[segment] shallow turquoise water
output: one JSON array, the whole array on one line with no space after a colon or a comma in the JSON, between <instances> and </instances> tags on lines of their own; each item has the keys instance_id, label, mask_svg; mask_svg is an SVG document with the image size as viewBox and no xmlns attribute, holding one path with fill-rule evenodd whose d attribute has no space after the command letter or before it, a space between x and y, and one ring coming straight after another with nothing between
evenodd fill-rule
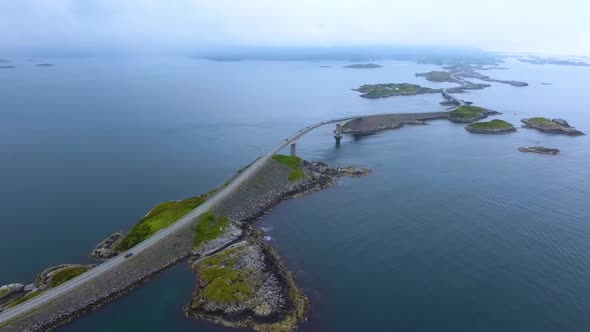
<instances>
[{"instance_id":1,"label":"shallow turquoise water","mask_svg":"<svg viewBox=\"0 0 590 332\"><path fill-rule=\"evenodd\" d=\"M408 127L360 139L346 138L335 148L330 128L320 129L302 140L297 148L303 157L333 164L365 166L375 171L369 177L341 180L339 187L281 204L260 223L271 229L266 232L313 302L310 320L301 326L302 331L414 330L491 331L585 331L589 325L590 289L590 209L590 143L588 137L555 136L522 129L518 133L499 136L472 135L464 131L464 126L435 120L430 126ZM438 67L401 62L384 62L385 68L370 70L319 68L320 63L292 62L254 62L220 63L178 59L106 60L55 60L56 68L37 68L18 62L16 70L0 72L0 86L7 96L0 100L2 142L0 146L0 168L5 175L0 191L4 218L0 223L4 234L15 234L0 242L5 267L0 274L0 283L32 279L39 270L56 263L86 261L86 253L101 239L119 228L128 228L155 203L208 191L292 132L314 121L347 114L431 111L440 110L438 95L365 101L350 89L364 83L391 82L423 82L413 74ZM483 106L504 112L502 118L517 124L520 118L531 116L563 117L582 130L590 133L590 100L583 89L590 81L590 69L535 65L508 62L509 69L486 72L492 77L528 81L531 87L516 88L499 84L463 97ZM117 301L60 329L66 331L212 331L225 329L183 317L181 309L191 294L194 278L183 263ZM562 149L559 157L519 153L516 148L525 145L540 145Z\"/></svg>"}]
</instances>

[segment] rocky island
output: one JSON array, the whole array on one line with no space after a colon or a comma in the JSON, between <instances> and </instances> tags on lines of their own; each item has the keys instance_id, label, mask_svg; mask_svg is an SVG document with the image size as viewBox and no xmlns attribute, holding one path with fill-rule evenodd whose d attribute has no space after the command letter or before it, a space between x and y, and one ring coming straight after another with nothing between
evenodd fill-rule
<instances>
[{"instance_id":1,"label":"rocky island","mask_svg":"<svg viewBox=\"0 0 590 332\"><path fill-rule=\"evenodd\" d=\"M456 79L451 76L452 72L448 71L429 71L431 72L417 73L414 75L417 77L423 77L427 80L433 82L442 82L455 83L459 83L460 81Z\"/></svg>"},{"instance_id":2,"label":"rocky island","mask_svg":"<svg viewBox=\"0 0 590 332\"><path fill-rule=\"evenodd\" d=\"M415 95L433 93L438 93L442 92L442 89L434 89L414 84L404 83L390 83L386 84L367 84L363 85L356 89L352 89L353 91L357 91L361 93L360 97L373 99L376 98L384 98L393 96L410 95Z\"/></svg>"},{"instance_id":3,"label":"rocky island","mask_svg":"<svg viewBox=\"0 0 590 332\"><path fill-rule=\"evenodd\" d=\"M343 68L362 69L369 69L378 68L382 68L383 66L378 64L372 63L368 63L366 64L353 64L344 66Z\"/></svg>"},{"instance_id":4,"label":"rocky island","mask_svg":"<svg viewBox=\"0 0 590 332\"><path fill-rule=\"evenodd\" d=\"M494 111L481 107L470 105L463 105L459 107L452 110L449 114L449 120L460 123L469 123L481 120L486 118L491 115L498 115L502 113Z\"/></svg>"},{"instance_id":5,"label":"rocky island","mask_svg":"<svg viewBox=\"0 0 590 332\"><path fill-rule=\"evenodd\" d=\"M543 147L534 146L532 147L522 147L518 148L518 151L525 152L530 152L535 153L552 155L556 155L560 153L560 150L558 149L547 148Z\"/></svg>"},{"instance_id":6,"label":"rocky island","mask_svg":"<svg viewBox=\"0 0 590 332\"><path fill-rule=\"evenodd\" d=\"M198 278L197 288L189 305L185 307L187 315L216 322L224 325L249 328L259 331L290 331L301 321L305 318L309 304L307 299L296 285L291 273L282 264L278 256L271 247L264 243L257 232L251 232L248 237L228 247L222 251L197 260L192 263L192 267Z\"/></svg>"},{"instance_id":7,"label":"rocky island","mask_svg":"<svg viewBox=\"0 0 590 332\"><path fill-rule=\"evenodd\" d=\"M51 67L55 65L48 63L40 63L42 64L38 64L35 66L40 67Z\"/></svg>"},{"instance_id":8,"label":"rocky island","mask_svg":"<svg viewBox=\"0 0 590 332\"><path fill-rule=\"evenodd\" d=\"M260 232L251 227L254 222L282 200L299 196L335 185L336 179L342 176L360 176L368 174L368 170L351 167L343 168L331 168L322 163L302 161L299 157L276 155L266 167L264 175L248 184L244 188L228 199L227 203L214 210L212 215L205 217L209 222L201 222L196 231L192 254L190 260L198 280L192 300L185 308L187 315L205 319L229 326L246 327L262 331L290 331L304 318L308 307L308 300L296 285L293 275L283 266L276 252L261 240ZM211 234L211 230L217 234L202 237L202 234Z\"/></svg>"},{"instance_id":9,"label":"rocky island","mask_svg":"<svg viewBox=\"0 0 590 332\"><path fill-rule=\"evenodd\" d=\"M538 130L543 132L550 133L567 135L572 136L584 135L584 133L570 126L568 122L562 119L555 119L551 120L547 118L541 117L536 117L534 118L526 118L521 120L524 128L530 128Z\"/></svg>"},{"instance_id":10,"label":"rocky island","mask_svg":"<svg viewBox=\"0 0 590 332\"><path fill-rule=\"evenodd\" d=\"M465 130L472 133L495 134L508 133L515 132L516 128L511 124L503 120L496 119L486 122L480 122L472 123L465 127Z\"/></svg>"}]
</instances>

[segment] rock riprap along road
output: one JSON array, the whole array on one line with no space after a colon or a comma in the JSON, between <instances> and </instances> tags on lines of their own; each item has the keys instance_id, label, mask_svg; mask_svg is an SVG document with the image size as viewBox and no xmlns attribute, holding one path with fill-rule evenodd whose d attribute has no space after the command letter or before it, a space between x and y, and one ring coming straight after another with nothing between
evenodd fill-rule
<instances>
[{"instance_id":1,"label":"rock riprap along road","mask_svg":"<svg viewBox=\"0 0 590 332\"><path fill-rule=\"evenodd\" d=\"M4 328L7 324L61 297L79 287L99 278L107 273L113 273L119 268L133 261L137 255L167 238L172 236L184 230L187 225L195 222L200 215L212 209L259 171L265 163L284 148L295 142L310 131L324 125L357 118L360 116L348 116L319 122L302 129L284 140L268 153L257 160L226 186L201 205L171 225L127 251L103 263L83 274L43 293L21 304L0 313L0 331Z\"/></svg>"}]
</instances>

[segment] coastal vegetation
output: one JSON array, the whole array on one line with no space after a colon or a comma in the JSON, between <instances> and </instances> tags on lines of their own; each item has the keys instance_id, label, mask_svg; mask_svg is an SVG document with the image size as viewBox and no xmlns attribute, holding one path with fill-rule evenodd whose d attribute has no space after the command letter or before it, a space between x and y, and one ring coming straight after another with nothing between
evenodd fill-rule
<instances>
[{"instance_id":1,"label":"coastal vegetation","mask_svg":"<svg viewBox=\"0 0 590 332\"><path fill-rule=\"evenodd\" d=\"M205 242L216 238L223 234L225 230L229 225L230 221L226 216L217 216L210 211L209 211L202 214L199 218L198 224L195 228L195 234L193 242L193 247L197 247L201 244Z\"/></svg>"},{"instance_id":2,"label":"coastal vegetation","mask_svg":"<svg viewBox=\"0 0 590 332\"><path fill-rule=\"evenodd\" d=\"M536 117L532 118L529 118L528 121L531 124L541 126L550 126L554 125L552 121L550 119L542 117Z\"/></svg>"},{"instance_id":3,"label":"coastal vegetation","mask_svg":"<svg viewBox=\"0 0 590 332\"><path fill-rule=\"evenodd\" d=\"M387 84L367 84L363 85L356 89L353 89L353 91L361 92L361 97L366 98L384 98L393 96L406 95L412 95L441 92L442 90L438 89L434 89L414 84L404 83L389 83Z\"/></svg>"},{"instance_id":4,"label":"coastal vegetation","mask_svg":"<svg viewBox=\"0 0 590 332\"><path fill-rule=\"evenodd\" d=\"M72 279L82 274L91 268L88 266L73 266L75 267L65 268L60 270L53 275L49 283L49 287L56 287L71 279Z\"/></svg>"},{"instance_id":5,"label":"coastal vegetation","mask_svg":"<svg viewBox=\"0 0 590 332\"><path fill-rule=\"evenodd\" d=\"M202 290L202 295L205 299L219 303L234 303L245 300L247 297L251 296L253 292L254 284L249 278L252 273L251 269L243 268L241 269L236 267L236 255L240 255L244 248L233 248L205 258L198 266L197 271L199 277L206 285Z\"/></svg>"},{"instance_id":6,"label":"coastal vegetation","mask_svg":"<svg viewBox=\"0 0 590 332\"><path fill-rule=\"evenodd\" d=\"M495 119L487 122L482 122L472 123L468 125L465 129L470 132L477 133L504 133L516 131L515 127L511 123L499 119Z\"/></svg>"},{"instance_id":7,"label":"coastal vegetation","mask_svg":"<svg viewBox=\"0 0 590 332\"><path fill-rule=\"evenodd\" d=\"M34 291L36 292L32 292L16 300L8 305L8 308L10 308L25 302L41 294L43 292L41 291Z\"/></svg>"},{"instance_id":8,"label":"coastal vegetation","mask_svg":"<svg viewBox=\"0 0 590 332\"><path fill-rule=\"evenodd\" d=\"M127 250L150 237L157 232L175 222L203 203L207 200L208 195L201 195L178 201L165 202L160 204L155 207L145 216L130 230L116 247L116 250L119 252Z\"/></svg>"},{"instance_id":9,"label":"coastal vegetation","mask_svg":"<svg viewBox=\"0 0 590 332\"><path fill-rule=\"evenodd\" d=\"M296 181L301 179L304 177L304 173L302 167L301 168L302 163L302 159L296 156L276 155L272 157L272 159L287 166L293 170L288 177L290 181Z\"/></svg>"},{"instance_id":10,"label":"coastal vegetation","mask_svg":"<svg viewBox=\"0 0 590 332\"><path fill-rule=\"evenodd\" d=\"M365 64L353 64L344 66L344 68L348 68L363 69L380 68L384 67L380 65L373 63L369 63Z\"/></svg>"},{"instance_id":11,"label":"coastal vegetation","mask_svg":"<svg viewBox=\"0 0 590 332\"><path fill-rule=\"evenodd\" d=\"M476 129L505 129L514 128L512 124L503 120L497 119L496 119L486 122L480 122L469 124L468 127Z\"/></svg>"},{"instance_id":12,"label":"coastal vegetation","mask_svg":"<svg viewBox=\"0 0 590 332\"><path fill-rule=\"evenodd\" d=\"M484 108L476 106L468 105L464 105L455 109L449 113L449 119L459 122L471 122L479 120L486 117L491 112Z\"/></svg>"},{"instance_id":13,"label":"coastal vegetation","mask_svg":"<svg viewBox=\"0 0 590 332\"><path fill-rule=\"evenodd\" d=\"M453 83L458 82L450 75L453 73L446 71L429 71L431 72L419 73L415 74L415 76L420 77L424 77L426 80L434 82L448 82Z\"/></svg>"}]
</instances>

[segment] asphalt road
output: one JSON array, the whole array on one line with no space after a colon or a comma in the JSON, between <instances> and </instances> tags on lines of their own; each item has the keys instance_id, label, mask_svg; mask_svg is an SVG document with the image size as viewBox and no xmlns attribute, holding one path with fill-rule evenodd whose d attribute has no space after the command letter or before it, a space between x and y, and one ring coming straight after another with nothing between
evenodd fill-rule
<instances>
[{"instance_id":1,"label":"asphalt road","mask_svg":"<svg viewBox=\"0 0 590 332\"><path fill-rule=\"evenodd\" d=\"M56 299L79 286L100 277L133 259L133 256L125 258L125 254L132 253L135 255L155 245L163 239L169 236L188 224L194 222L202 214L212 209L213 206L222 202L222 200L233 192L260 170L269 159L284 148L295 142L301 137L310 131L318 127L329 124L357 118L360 116L352 116L319 122L302 129L284 140L271 151L256 161L235 178L225 187L201 205L183 217L175 223L160 231L144 241L127 251L99 265L85 273L57 287L48 290L40 295L12 308L6 310L0 314L0 324L7 322Z\"/></svg>"}]
</instances>

